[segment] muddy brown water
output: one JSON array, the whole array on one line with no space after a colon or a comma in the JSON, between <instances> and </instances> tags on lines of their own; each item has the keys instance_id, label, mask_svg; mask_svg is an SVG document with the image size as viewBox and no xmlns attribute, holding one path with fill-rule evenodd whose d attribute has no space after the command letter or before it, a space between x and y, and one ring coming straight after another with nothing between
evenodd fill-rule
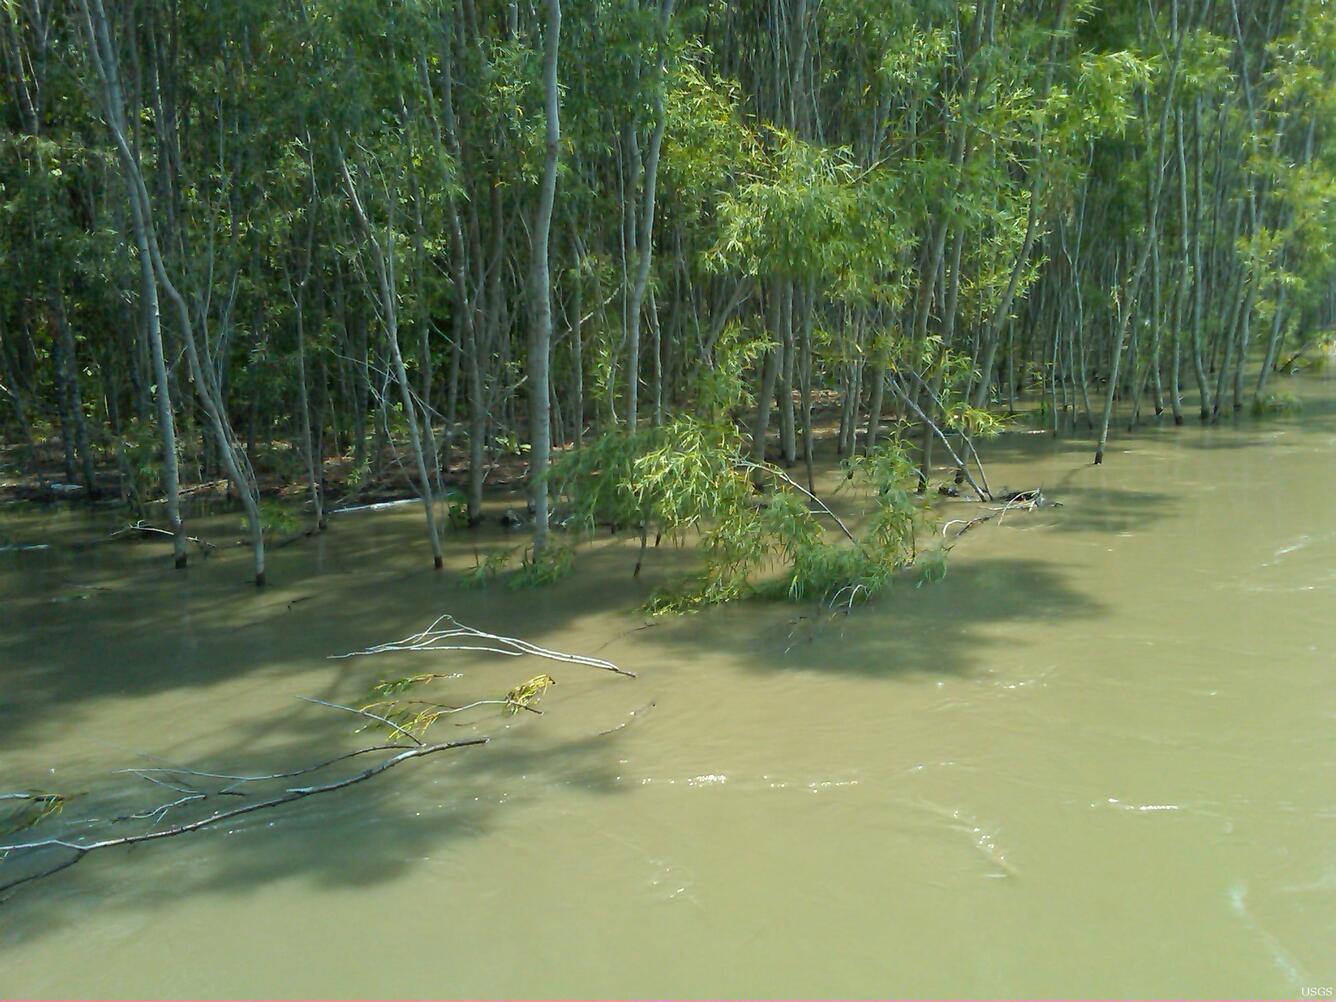
<instances>
[{"instance_id":1,"label":"muddy brown water","mask_svg":"<svg viewBox=\"0 0 1336 1002\"><path fill-rule=\"evenodd\" d=\"M114 769L158 762L247 771L298 765L355 745L354 721L296 697L354 701L377 679L418 671L460 673L441 690L459 699L496 694L543 669L559 679L537 715L485 715L452 733L492 735L492 744L406 765L360 787L158 845L104 852L0 904L0 996L275 997L587 996L1289 996L1336 981L1336 382L1308 382L1303 414L1213 428L1148 428L1117 438L1104 467L1091 467L1089 443L1013 434L989 448L993 485L1042 486L1064 505L982 524L957 543L944 581L917 589L912 579L848 617L825 617L811 606L753 603L652 623L634 610L650 589L688 565L690 553L661 549L633 582L634 541L602 538L580 552L578 574L545 592L465 591L426 566L417 509L334 516L330 534L274 553L269 590L248 588L245 552L229 549L181 574L169 570L161 544L98 544L119 515L7 509L0 525L0 786L78 792L66 818L109 815L171 797ZM445 611L482 628L612 660L640 674L634 681L583 668L456 652L330 661L327 656L410 634ZM507 540L497 531L451 540L452 569ZM227 541L242 533L234 515L196 521L194 529ZM939 518L958 518L968 507L941 500Z\"/></svg>"}]
</instances>

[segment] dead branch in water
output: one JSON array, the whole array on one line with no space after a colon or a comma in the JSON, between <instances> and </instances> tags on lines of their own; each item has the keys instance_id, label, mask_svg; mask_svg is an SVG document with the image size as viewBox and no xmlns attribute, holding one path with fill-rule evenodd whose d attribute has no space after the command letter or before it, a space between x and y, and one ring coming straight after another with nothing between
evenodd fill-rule
<instances>
[{"instance_id":1,"label":"dead branch in water","mask_svg":"<svg viewBox=\"0 0 1336 1002\"><path fill-rule=\"evenodd\" d=\"M643 717L656 707L656 701L651 700L648 704L631 711L628 715L628 719L619 724L598 733L595 737L600 737L610 735L618 732L626 728Z\"/></svg>"},{"instance_id":2,"label":"dead branch in water","mask_svg":"<svg viewBox=\"0 0 1336 1002\"><path fill-rule=\"evenodd\" d=\"M186 822L125 835L97 838L74 834L0 844L0 862L59 850L63 857L49 866L0 883L0 894L66 870L91 853L105 849L154 842L212 827L239 817L359 784L403 763L454 749L485 744L491 739L483 736L433 743L424 740L425 733L439 717L486 705L499 705L509 714L523 710L542 715L533 705L556 680L543 673L510 689L503 699L482 699L460 706L389 699L357 707L313 697L300 697L304 701L356 715L392 731L391 741L354 750L296 769L255 775L201 770L167 765L120 770L175 795L164 802L117 817L76 821L74 829L147 820L158 827L171 811L223 797L246 798L263 796L247 786L314 773L355 757L377 753L392 753L390 757L353 775L319 784L296 786ZM633 678L634 674L602 659L560 652L460 625L450 616L441 616L425 630L399 641L336 657L377 654L397 650L479 650L511 656L533 655L550 660L595 667ZM0 792L0 801L22 803L21 814L7 830L12 837L59 811L66 798L56 794L21 792ZM458 677L433 673L380 683L374 690L388 696L430 680ZM419 705L429 706L426 711L409 710Z\"/></svg>"},{"instance_id":3,"label":"dead branch in water","mask_svg":"<svg viewBox=\"0 0 1336 1002\"><path fill-rule=\"evenodd\" d=\"M6 858L10 853L31 852L55 848L67 850L71 854L48 868L0 884L1 893L55 874L76 864L89 854L99 850L161 840L204 829L241 816L269 809L310 797L347 788L379 775L404 762L458 748L486 744L490 739L485 736L414 747L382 746L377 749L364 749L352 754L399 747L399 753L357 774L324 784L289 788L281 794L223 811L216 811L205 818L158 830L82 843L64 838L50 838L0 846L0 859ZM170 809L228 793L220 790L211 792L191 791L168 803L116 820L161 820ZM269 778L278 778L291 774L278 773ZM330 762L312 768L322 768Z\"/></svg>"},{"instance_id":4,"label":"dead branch in water","mask_svg":"<svg viewBox=\"0 0 1336 1002\"><path fill-rule=\"evenodd\" d=\"M944 538L952 525L962 524L962 526L951 538L958 538L978 525L996 518L1000 520L1009 512L1014 510L1033 511L1042 506L1059 506L1061 502L1052 502L1045 497L1039 488L1030 490L1014 492L1006 496L1004 505L990 510L984 514L968 520L956 519L947 522L942 528Z\"/></svg>"},{"instance_id":5,"label":"dead branch in water","mask_svg":"<svg viewBox=\"0 0 1336 1002\"><path fill-rule=\"evenodd\" d=\"M317 527L310 527L293 533L268 545L270 550L277 550L286 547L303 539L316 536L320 531Z\"/></svg>"},{"instance_id":6,"label":"dead branch in water","mask_svg":"<svg viewBox=\"0 0 1336 1002\"><path fill-rule=\"evenodd\" d=\"M109 539L125 538L137 533L141 537L152 535L161 535L169 538L173 537L173 532L149 524L142 519L137 522L126 526L110 534ZM205 555L211 554L217 550L217 545L198 536L187 536L188 541L196 544Z\"/></svg>"},{"instance_id":7,"label":"dead branch in water","mask_svg":"<svg viewBox=\"0 0 1336 1002\"><path fill-rule=\"evenodd\" d=\"M329 656L334 659L376 655L398 651L413 651L417 652L454 650L490 652L515 657L529 655L560 662L582 665L612 672L626 677L635 678L635 673L621 668L609 661L588 656L559 652L517 639L494 634L461 624L450 615L446 614L439 617L423 631L400 640L384 643L362 650Z\"/></svg>"},{"instance_id":8,"label":"dead branch in water","mask_svg":"<svg viewBox=\"0 0 1336 1002\"><path fill-rule=\"evenodd\" d=\"M298 698L311 703L349 712L386 725L393 731L406 737L417 745L422 746L424 742L407 730L385 717L371 712L366 708L360 709L326 701L318 698L302 696Z\"/></svg>"}]
</instances>

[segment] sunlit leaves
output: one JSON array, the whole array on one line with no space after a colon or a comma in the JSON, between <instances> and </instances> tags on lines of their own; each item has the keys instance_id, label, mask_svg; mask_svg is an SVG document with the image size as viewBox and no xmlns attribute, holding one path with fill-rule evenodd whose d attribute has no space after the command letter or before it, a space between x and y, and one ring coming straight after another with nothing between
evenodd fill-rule
<instances>
[{"instance_id":1,"label":"sunlit leaves","mask_svg":"<svg viewBox=\"0 0 1336 1002\"><path fill-rule=\"evenodd\" d=\"M764 176L740 186L720 204L721 233L708 259L716 269L737 268L750 275L816 278L825 283L832 293L852 298L895 298L902 277L897 271L903 260L904 232L899 224L895 176L887 170L860 168L848 150L821 147L776 130L769 137Z\"/></svg>"},{"instance_id":2,"label":"sunlit leaves","mask_svg":"<svg viewBox=\"0 0 1336 1002\"><path fill-rule=\"evenodd\" d=\"M543 673L533 677L509 690L506 696L505 705L505 711L512 715L523 709L533 709L533 705L544 695L549 687L556 684L556 680L547 674Z\"/></svg>"}]
</instances>

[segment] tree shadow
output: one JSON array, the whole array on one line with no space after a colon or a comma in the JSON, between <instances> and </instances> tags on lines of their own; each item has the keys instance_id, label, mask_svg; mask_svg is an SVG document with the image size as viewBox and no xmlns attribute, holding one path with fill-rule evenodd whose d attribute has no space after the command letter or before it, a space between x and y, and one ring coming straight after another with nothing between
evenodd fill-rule
<instances>
[{"instance_id":1,"label":"tree shadow","mask_svg":"<svg viewBox=\"0 0 1336 1002\"><path fill-rule=\"evenodd\" d=\"M460 652L325 660L330 656L416 633L446 610L472 626L560 648L559 637L594 616L607 644L638 629L635 616L608 618L607 608L634 608L649 592L644 583L627 590L638 540L595 539L578 574L555 588L511 593L502 579L483 591L461 589L458 576L472 561L457 539L451 574L421 567L420 526L412 519L372 524L274 554L275 586L259 592L240 583L245 554L225 554L182 573L150 565L120 576L102 574L125 553L106 549L88 563L46 553L34 586L5 608L6 629L0 631L0 678L9 697L0 705L0 752L8 761L0 791L80 782L66 815L25 834L45 838L66 831L75 818L112 818L176 799L176 794L111 770L163 764L256 775L303 766L379 740L374 734L351 735L361 721L345 713L296 701L299 694L357 706L376 680L427 670L463 675L435 697L454 703L499 696L539 670L557 673L562 684L542 700L546 715L503 717L497 707L467 727L446 719L433 730L433 741L487 733L493 742L407 763L362 784L156 843L100 851L47 880L12 891L0 947L62 926L91 906L149 910L185 893L242 893L274 880L305 879L331 886L365 885L394 879L443 845L487 834L500 809L559 785L602 796L618 792L615 725L649 698L643 685L593 668ZM125 741L153 751L153 758L123 747L107 753L78 726L120 706ZM590 716L580 700L601 686L625 687L610 699L624 709L608 720L607 700ZM482 553L516 546L515 539L497 530L471 534L468 546ZM53 857L0 861L0 879ZM360 758L317 774L320 781L358 772ZM46 778L47 753L66 756L59 781ZM245 705L220 706L214 692L238 693ZM226 798L205 802L214 810L237 806ZM177 823L195 816L183 807L168 817ZM665 549L665 566L689 555Z\"/></svg>"},{"instance_id":2,"label":"tree shadow","mask_svg":"<svg viewBox=\"0 0 1336 1002\"><path fill-rule=\"evenodd\" d=\"M986 666L992 656L990 631L1002 625L1030 622L1041 623L1051 618L1095 618L1104 610L1102 604L1072 587L1065 575L1034 559L974 558L951 564L943 581L918 586L909 574L887 592L847 612L822 603L789 604L778 600L757 600L711 610L665 628L658 641L679 652L724 652L729 660L750 671L831 673L887 680L915 677L970 676ZM1021 643L1010 630L1008 643Z\"/></svg>"},{"instance_id":3,"label":"tree shadow","mask_svg":"<svg viewBox=\"0 0 1336 1002\"><path fill-rule=\"evenodd\" d=\"M564 721L565 736L555 736L536 718L520 715L513 724L502 718L480 721L462 728L439 724L432 741L487 734L490 744L451 750L418 762L409 762L357 785L153 843L94 851L69 870L0 894L0 907L8 920L0 933L0 950L16 947L66 926L91 908L150 913L181 897L200 894L243 895L274 882L300 880L331 888L358 888L400 879L430 856L448 854L453 843L488 836L500 814L558 785L601 796L628 792L617 776L617 746L624 732L593 732L589 722ZM301 764L373 742L349 741L348 727L334 727L329 716L307 709L280 722L258 721L234 734L236 750L200 767L248 775ZM166 802L177 793L114 774L110 785L76 801L78 817L110 817ZM151 821L98 826L96 835L71 821L46 824L26 836L49 837L86 831L93 838L153 830ZM42 870L66 855L56 848L0 860L0 881ZM356 773L378 757L368 755L302 778L301 782L325 782ZM210 810L184 808L166 818L167 825L206 816ZM278 726L283 737L257 754L251 746ZM263 783L258 799L283 790L286 780ZM234 797L207 800L218 811L238 806ZM174 777L195 785L205 780Z\"/></svg>"},{"instance_id":4,"label":"tree shadow","mask_svg":"<svg viewBox=\"0 0 1336 1002\"><path fill-rule=\"evenodd\" d=\"M177 572L159 562L163 547L128 543L134 562L125 574L122 549L103 547L91 558L69 551L33 553L34 560L16 566L13 577L21 582L5 600L0 634L0 680L8 697L0 703L0 752L22 749L29 733L58 721L72 726L103 703L210 688L248 675L283 692L292 676L325 681L326 657L413 634L447 610L469 625L542 643L544 637L625 602L635 546L628 539L597 540L590 552L589 568L575 579L586 600L572 602L568 585L511 594L502 579L481 590L463 590L459 574L472 566L472 552L516 547L516 540L496 531L453 542L451 570L438 574L423 565L419 526L402 518L390 526L367 524L276 552L269 563L273 585L260 592L244 583L248 556L232 551ZM380 662L366 671L374 677L391 668ZM517 681L508 670L502 693ZM603 569L617 578L599 582ZM413 664L409 657L389 662Z\"/></svg>"},{"instance_id":5,"label":"tree shadow","mask_svg":"<svg viewBox=\"0 0 1336 1002\"><path fill-rule=\"evenodd\" d=\"M1061 533L1121 533L1143 528L1149 523L1172 515L1182 499L1170 493L1090 485L1081 485L1068 481L1052 487L1052 496L1062 507L1040 508L1033 512L1020 512L1010 517L1012 525L1042 526L1046 529Z\"/></svg>"},{"instance_id":6,"label":"tree shadow","mask_svg":"<svg viewBox=\"0 0 1336 1002\"><path fill-rule=\"evenodd\" d=\"M579 710L592 685L626 685L627 710L650 697L652 689L623 678L579 675L563 697L544 704L545 716L492 717L463 727L439 724L436 739L484 733L494 737L490 745L446 752L428 762L409 763L363 784L160 843L95 852L72 869L11 893L3 906L9 920L0 947L16 947L69 924L91 907L149 913L184 895L244 895L273 882L299 880L334 888L358 888L402 879L429 857L448 853L452 844L493 834L502 812L560 786L597 796L624 794L635 788L619 781L618 744L628 732L612 729L626 718L596 720ZM626 616L627 632L612 639L635 648L643 665L707 654L748 672L840 673L887 681L946 676L967 677L986 667L992 656L990 630L1003 625L1101 614L1102 605L1072 588L1064 573L1038 561L982 558L953 565L944 581L918 589L909 581L845 616L816 606L757 600L664 620L648 631L639 617ZM204 762L180 763L217 771L256 773L310 762L365 743L336 711L292 703L287 708L227 729L228 741ZM78 816L107 816L171 799L174 794L120 775L112 785L76 802ZM349 699L382 671L351 659L330 663L321 697ZM594 555L594 565L569 581L576 605L602 593L601 578L628 555L610 547ZM329 769L331 776L357 771L347 763ZM0 863L0 872L41 861ZM122 766L144 764L129 757Z\"/></svg>"},{"instance_id":7,"label":"tree shadow","mask_svg":"<svg viewBox=\"0 0 1336 1002\"><path fill-rule=\"evenodd\" d=\"M23 579L28 586L5 603L6 628L0 631L0 679L9 695L0 705L0 752L25 750L31 733L56 725L76 726L104 705L172 693L189 702L244 676L282 697L329 684L333 664L351 670L355 662L325 662L327 656L414 633L443 611L480 628L541 643L621 610L628 631L640 623L635 614L656 587L670 585L697 567L698 554L693 545L651 547L642 576L632 578L639 542L632 532L577 543L577 574L551 587L510 593L505 574L482 590L464 590L459 576L492 551L523 548L524 540L495 529L451 538L449 571L440 575L423 566L419 519L412 516L339 525L328 535L274 552L269 565L273 585L260 592L245 585L247 554L233 550L179 572L161 563L162 546L120 543L87 553L43 551ZM1171 509L1173 495L1066 483L1052 488L1065 507L1007 514L973 533L1011 526L1068 531L1123 531ZM1013 566L1015 594L1005 588L988 598L981 583L977 598L994 602L1004 616L1025 592L1062 601L1061 590L1040 565L1018 562ZM421 662L407 656L369 666L358 687L326 698L357 698L375 679ZM977 516L981 506L932 498L932 515L942 521ZM854 518L865 502L850 491L829 496L834 509ZM951 571L979 583L1002 570L983 565ZM519 680L518 673L502 666L491 672L501 693ZM167 719L154 724L185 740L196 732ZM747 603L740 615L756 616L758 603ZM616 636L618 626L605 623L601 637ZM128 575L123 570L127 554L134 559Z\"/></svg>"}]
</instances>

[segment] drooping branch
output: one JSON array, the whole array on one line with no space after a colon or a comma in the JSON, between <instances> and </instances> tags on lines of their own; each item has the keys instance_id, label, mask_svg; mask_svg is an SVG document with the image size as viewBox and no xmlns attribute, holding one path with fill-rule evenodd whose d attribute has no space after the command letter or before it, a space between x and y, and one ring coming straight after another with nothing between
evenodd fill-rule
<instances>
[{"instance_id":1,"label":"drooping branch","mask_svg":"<svg viewBox=\"0 0 1336 1002\"><path fill-rule=\"evenodd\" d=\"M926 415L911 395L893 379L891 385L899 397L936 436L943 444L968 483L981 500L987 501L993 498L986 485L980 486L969 473L967 465L953 449L949 440L941 428ZM982 466L980 472L982 477Z\"/></svg>"},{"instance_id":2,"label":"drooping branch","mask_svg":"<svg viewBox=\"0 0 1336 1002\"><path fill-rule=\"evenodd\" d=\"M381 744L358 749L323 761L312 765L289 771L265 774L243 775L210 772L180 767L139 767L128 769L116 770L117 773L127 773L148 779L150 774L158 773L182 776L230 780L241 783L261 782L294 777L315 772L342 761L374 752L405 749L405 746L393 744Z\"/></svg>"},{"instance_id":3,"label":"drooping branch","mask_svg":"<svg viewBox=\"0 0 1336 1002\"><path fill-rule=\"evenodd\" d=\"M360 709L326 701L318 698L304 696L299 698L305 701L324 706L349 712L389 726L393 731L407 737L419 746L423 745L422 741L414 735L385 717L371 712L365 708Z\"/></svg>"},{"instance_id":4,"label":"drooping branch","mask_svg":"<svg viewBox=\"0 0 1336 1002\"><path fill-rule=\"evenodd\" d=\"M846 525L834 512L831 508L814 493L796 482L782 470L768 463L763 464L740 458L737 464L742 468L770 474L777 477L806 497L834 522L842 532L858 549L863 550L862 546Z\"/></svg>"}]
</instances>

